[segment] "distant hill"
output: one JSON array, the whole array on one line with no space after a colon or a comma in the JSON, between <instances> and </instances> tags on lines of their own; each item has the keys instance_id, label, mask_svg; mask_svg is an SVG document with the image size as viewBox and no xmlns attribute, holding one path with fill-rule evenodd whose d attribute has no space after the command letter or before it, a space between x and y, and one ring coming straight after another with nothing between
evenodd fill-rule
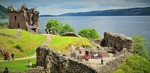
<instances>
[{"instance_id":1,"label":"distant hill","mask_svg":"<svg viewBox=\"0 0 150 73\"><path fill-rule=\"evenodd\" d=\"M53 17L57 15L55 15L40 15L40 17Z\"/></svg>"},{"instance_id":2,"label":"distant hill","mask_svg":"<svg viewBox=\"0 0 150 73\"><path fill-rule=\"evenodd\" d=\"M143 8L136 8L122 9L114 9L110 10L96 11L85 12L71 13L66 13L59 16L145 16L150 15L150 7L145 7Z\"/></svg>"},{"instance_id":3,"label":"distant hill","mask_svg":"<svg viewBox=\"0 0 150 73\"><path fill-rule=\"evenodd\" d=\"M8 13L6 8L1 5L0 6L0 19L3 19L8 17Z\"/></svg>"}]
</instances>

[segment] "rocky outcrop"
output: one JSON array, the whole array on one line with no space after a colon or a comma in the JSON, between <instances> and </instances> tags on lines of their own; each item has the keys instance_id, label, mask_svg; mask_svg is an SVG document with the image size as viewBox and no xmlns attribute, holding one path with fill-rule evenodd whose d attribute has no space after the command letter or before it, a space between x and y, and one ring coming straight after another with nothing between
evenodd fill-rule
<instances>
[{"instance_id":1,"label":"rocky outcrop","mask_svg":"<svg viewBox=\"0 0 150 73\"><path fill-rule=\"evenodd\" d=\"M124 49L122 48L132 49L132 42L133 42L131 37L129 37L123 34L119 34L110 32L105 32L104 35L103 43L105 46L116 47L117 50Z\"/></svg>"},{"instance_id":2,"label":"rocky outcrop","mask_svg":"<svg viewBox=\"0 0 150 73\"><path fill-rule=\"evenodd\" d=\"M88 66L84 64L77 61L71 60L72 59L68 59L64 57L63 57L56 53L47 46L45 45L41 45L43 46L38 47L36 51L37 59L37 63L36 61L37 65L37 68L34 70L29 72L33 72L34 73L38 71L39 72L54 73L97 73L95 70Z\"/></svg>"}]
</instances>

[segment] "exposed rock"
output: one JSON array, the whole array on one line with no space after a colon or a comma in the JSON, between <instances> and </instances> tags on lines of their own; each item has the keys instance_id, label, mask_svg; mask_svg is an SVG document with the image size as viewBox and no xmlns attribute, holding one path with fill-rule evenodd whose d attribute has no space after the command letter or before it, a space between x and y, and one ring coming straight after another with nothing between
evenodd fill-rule
<instances>
[{"instance_id":1,"label":"exposed rock","mask_svg":"<svg viewBox=\"0 0 150 73\"><path fill-rule=\"evenodd\" d=\"M105 46L117 47L116 48L117 50L124 49L122 48L132 49L132 42L133 42L131 37L129 37L123 34L119 34L110 32L105 32L104 35L104 41L103 42Z\"/></svg>"},{"instance_id":2,"label":"exposed rock","mask_svg":"<svg viewBox=\"0 0 150 73\"><path fill-rule=\"evenodd\" d=\"M8 6L8 10L9 20L9 28L14 28L23 29L33 33L40 33L40 27L39 16L39 12L35 10L37 9L35 8L28 9L26 5L24 3L21 8L22 9L14 10L15 9L11 6Z\"/></svg>"}]
</instances>

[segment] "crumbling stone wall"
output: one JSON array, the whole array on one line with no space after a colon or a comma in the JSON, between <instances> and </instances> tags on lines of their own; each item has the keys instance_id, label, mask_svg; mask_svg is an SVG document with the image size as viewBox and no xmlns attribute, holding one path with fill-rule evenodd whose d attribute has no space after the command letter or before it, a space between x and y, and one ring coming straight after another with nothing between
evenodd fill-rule
<instances>
[{"instance_id":1,"label":"crumbling stone wall","mask_svg":"<svg viewBox=\"0 0 150 73\"><path fill-rule=\"evenodd\" d=\"M98 69L98 73L110 73L117 69L126 58L127 55L130 55L127 53L121 56L116 57L116 59L114 59L114 60L109 62L104 66L103 66Z\"/></svg>"},{"instance_id":2,"label":"crumbling stone wall","mask_svg":"<svg viewBox=\"0 0 150 73\"><path fill-rule=\"evenodd\" d=\"M8 6L7 11L8 9L9 23L9 28L17 28L26 30L33 33L40 33L40 29L39 16L39 12L35 10L37 9L34 8L28 9L26 5L24 3L21 8L21 11L20 9L16 10L12 7L14 6Z\"/></svg>"},{"instance_id":3,"label":"crumbling stone wall","mask_svg":"<svg viewBox=\"0 0 150 73\"><path fill-rule=\"evenodd\" d=\"M47 46L45 45L41 45L43 46L38 47L36 51L37 59L37 63L36 61L37 65L37 70L36 68L35 72L37 71L49 73L97 73L95 70L89 67L88 66L78 62L79 61L73 61L75 60L68 59L64 57L63 57L56 53Z\"/></svg>"},{"instance_id":4,"label":"crumbling stone wall","mask_svg":"<svg viewBox=\"0 0 150 73\"><path fill-rule=\"evenodd\" d=\"M122 48L132 49L132 42L133 42L131 37L129 37L123 34L119 34L110 32L106 32L105 31L104 36L103 42L105 46L115 47L117 48L124 49Z\"/></svg>"}]
</instances>

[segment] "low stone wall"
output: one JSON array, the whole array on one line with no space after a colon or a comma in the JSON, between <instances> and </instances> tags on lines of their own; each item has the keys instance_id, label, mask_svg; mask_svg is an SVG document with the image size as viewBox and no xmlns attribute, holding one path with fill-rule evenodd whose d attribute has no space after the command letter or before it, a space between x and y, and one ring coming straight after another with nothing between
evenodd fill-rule
<instances>
[{"instance_id":1,"label":"low stone wall","mask_svg":"<svg viewBox=\"0 0 150 73\"><path fill-rule=\"evenodd\" d=\"M9 37L13 38L17 38L15 37L17 36L8 34L2 33L0 33L0 35Z\"/></svg>"},{"instance_id":2,"label":"low stone wall","mask_svg":"<svg viewBox=\"0 0 150 73\"><path fill-rule=\"evenodd\" d=\"M69 59L68 61L68 65L63 72L64 73L97 73L97 71L86 65L82 63L80 63L77 61L76 61Z\"/></svg>"},{"instance_id":3,"label":"low stone wall","mask_svg":"<svg viewBox=\"0 0 150 73\"><path fill-rule=\"evenodd\" d=\"M37 68L35 70L31 71L30 72L34 73L38 71L38 72L51 73L97 73L95 70L86 65L84 65L84 64L77 61L76 61L69 59L66 58L61 56L57 53L56 53L47 46L45 45L41 45L43 46L38 47L36 51L37 60L36 64L37 62Z\"/></svg>"},{"instance_id":4,"label":"low stone wall","mask_svg":"<svg viewBox=\"0 0 150 73\"><path fill-rule=\"evenodd\" d=\"M0 35L5 36L12 38L14 38L19 39L21 34L21 29L18 29L18 31L16 35L13 35L5 33L0 33Z\"/></svg>"},{"instance_id":5,"label":"low stone wall","mask_svg":"<svg viewBox=\"0 0 150 73\"><path fill-rule=\"evenodd\" d=\"M100 73L110 73L118 68L122 62L127 58L125 57L129 54L127 53L125 54L124 54L120 56L116 57L116 59L114 59L114 60L109 62L104 66L100 67L97 72Z\"/></svg>"},{"instance_id":6,"label":"low stone wall","mask_svg":"<svg viewBox=\"0 0 150 73\"><path fill-rule=\"evenodd\" d=\"M105 46L118 47L116 48L122 49L123 48L132 49L132 42L133 42L131 37L129 37L123 34L119 34L110 32L106 32L105 31L104 36L103 42Z\"/></svg>"}]
</instances>

